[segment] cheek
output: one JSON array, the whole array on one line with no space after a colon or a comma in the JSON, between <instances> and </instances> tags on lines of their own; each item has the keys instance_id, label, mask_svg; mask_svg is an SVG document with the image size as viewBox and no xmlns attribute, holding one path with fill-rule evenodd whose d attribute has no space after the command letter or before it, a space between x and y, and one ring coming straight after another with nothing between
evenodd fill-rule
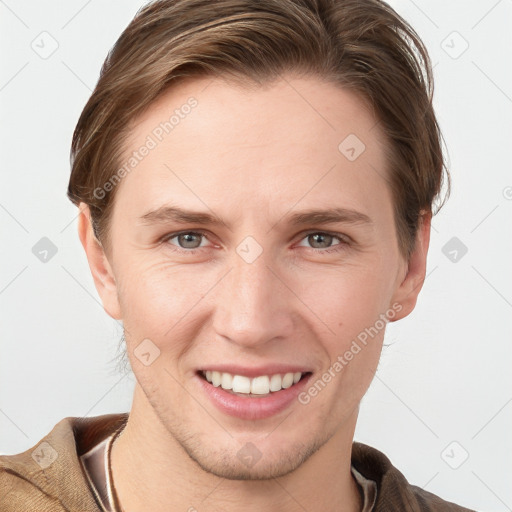
<instances>
[{"instance_id":1,"label":"cheek","mask_svg":"<svg viewBox=\"0 0 512 512\"><path fill-rule=\"evenodd\" d=\"M222 288L229 281L219 282L220 277L225 273L224 267L211 268L188 265L170 265L166 260L154 261L140 259L124 260L119 268L122 279L118 280L118 290L124 325L134 342L148 337L160 345L173 338L173 350L179 352L185 349L179 339L194 340L195 329L199 329L215 311L215 301L227 299L232 294ZM385 312L389 299L389 275L379 259L366 257L359 262L340 262L335 265L309 262L278 273L291 292L289 303L278 305L288 311L290 315L298 314L303 322L296 325L309 325L323 344L331 358L345 351L350 342L366 329L374 325L380 314ZM212 282L218 284L212 290Z\"/></svg>"},{"instance_id":2,"label":"cheek","mask_svg":"<svg viewBox=\"0 0 512 512\"><path fill-rule=\"evenodd\" d=\"M319 403L325 400L331 412L346 414L359 402L366 392L374 376L380 357L386 325L386 315L388 311L389 287L376 271L357 272L354 268L343 276L337 273L328 281L320 280L310 286L306 300L314 306L322 321L329 329L324 328L318 337L326 357L324 373L316 378L327 384L330 390ZM311 382L313 395L325 385L321 382Z\"/></svg>"},{"instance_id":3,"label":"cheek","mask_svg":"<svg viewBox=\"0 0 512 512\"><path fill-rule=\"evenodd\" d=\"M323 278L310 281L309 286L305 288L304 303L313 304L312 308L329 328L324 327L319 335L323 350L328 359L326 366L327 373L319 378L333 383L331 390L332 408L349 409L360 400L367 390L374 376L380 357L386 325L385 320L390 297L389 275L377 262L372 266L366 266L359 268L354 266L331 273ZM322 388L323 384L319 382L317 387Z\"/></svg>"},{"instance_id":4,"label":"cheek","mask_svg":"<svg viewBox=\"0 0 512 512\"><path fill-rule=\"evenodd\" d=\"M321 269L310 275L303 275L300 289L302 290L301 300L313 310L325 326L327 331L332 337L334 346L345 345L348 340L356 337L364 329L373 325L387 309L391 291L389 283L390 273L386 272L377 261L370 265L349 265L335 269Z\"/></svg>"},{"instance_id":5,"label":"cheek","mask_svg":"<svg viewBox=\"0 0 512 512\"><path fill-rule=\"evenodd\" d=\"M193 277L193 273L184 271L178 267L171 268L167 265L158 263L147 265L140 262L126 262L122 271L123 278L118 289L120 303L125 327L138 335L159 340L169 336L173 330L180 329L182 323L187 317L188 312L192 311L194 306L207 291L206 283Z\"/></svg>"}]
</instances>

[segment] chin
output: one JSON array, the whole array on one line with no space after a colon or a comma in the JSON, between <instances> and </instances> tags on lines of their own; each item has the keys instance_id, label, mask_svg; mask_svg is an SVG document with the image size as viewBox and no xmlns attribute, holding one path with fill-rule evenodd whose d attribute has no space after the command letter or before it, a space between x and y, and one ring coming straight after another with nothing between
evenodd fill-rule
<instances>
[{"instance_id":1,"label":"chin","mask_svg":"<svg viewBox=\"0 0 512 512\"><path fill-rule=\"evenodd\" d=\"M300 443L291 443L287 446L279 445L279 449L268 445L262 452L251 442L243 444L231 439L230 444L236 446L227 446L220 449L218 443L214 449L212 438L208 439L199 443L190 438L179 441L182 447L191 459L204 471L218 477L230 480L256 480L265 481L285 476L295 471L328 441L317 439L308 444Z\"/></svg>"}]
</instances>

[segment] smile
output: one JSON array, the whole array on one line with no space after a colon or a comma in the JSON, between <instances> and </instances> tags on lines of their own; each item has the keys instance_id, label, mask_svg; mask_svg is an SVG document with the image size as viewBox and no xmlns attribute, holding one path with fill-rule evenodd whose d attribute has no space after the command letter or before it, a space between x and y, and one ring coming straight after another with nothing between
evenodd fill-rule
<instances>
[{"instance_id":1,"label":"smile","mask_svg":"<svg viewBox=\"0 0 512 512\"><path fill-rule=\"evenodd\" d=\"M214 369L201 369L196 372L194 380L201 391L215 408L223 414L246 420L261 420L274 416L299 403L297 397L305 388L313 373L305 368L298 372L299 368L282 367L282 365L270 365L266 368L230 367L226 366Z\"/></svg>"},{"instance_id":2,"label":"smile","mask_svg":"<svg viewBox=\"0 0 512 512\"><path fill-rule=\"evenodd\" d=\"M227 391L231 391L236 394L265 396L291 387L299 382L306 373L298 372L290 372L283 374L263 375L252 378L242 375L237 375L226 372L212 371L209 370L201 372L203 377L215 387L220 387Z\"/></svg>"}]
</instances>

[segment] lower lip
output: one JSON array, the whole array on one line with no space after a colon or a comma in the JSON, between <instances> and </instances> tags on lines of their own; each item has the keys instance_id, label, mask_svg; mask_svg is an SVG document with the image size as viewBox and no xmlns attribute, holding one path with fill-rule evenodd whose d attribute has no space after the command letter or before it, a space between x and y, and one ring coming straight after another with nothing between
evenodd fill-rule
<instances>
[{"instance_id":1,"label":"lower lip","mask_svg":"<svg viewBox=\"0 0 512 512\"><path fill-rule=\"evenodd\" d=\"M228 415L247 420L255 420L268 418L281 412L291 405L293 401L297 399L298 394L303 390L312 374L308 374L297 383L286 389L283 389L277 392L273 392L266 396L245 397L233 394L220 387L216 387L200 376L196 375L197 380L212 402L220 411Z\"/></svg>"}]
</instances>

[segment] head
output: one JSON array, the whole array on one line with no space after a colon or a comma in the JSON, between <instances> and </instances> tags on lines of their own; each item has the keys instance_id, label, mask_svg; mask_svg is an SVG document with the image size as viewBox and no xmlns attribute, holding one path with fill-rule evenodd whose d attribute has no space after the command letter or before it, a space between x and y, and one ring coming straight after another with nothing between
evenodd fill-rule
<instances>
[{"instance_id":1,"label":"head","mask_svg":"<svg viewBox=\"0 0 512 512\"><path fill-rule=\"evenodd\" d=\"M353 434L359 403L373 378L380 356L386 321L396 321L412 312L425 275L431 216L441 190L444 168L439 129L432 106L433 89L428 54L413 29L386 4L376 0L217 0L160 0L143 8L122 34L105 61L99 80L74 132L69 197L82 211L78 230L106 313L123 322L127 351L140 395L136 406L150 411L177 444L204 469L227 478L270 478L295 470L337 435ZM288 410L260 419L234 417L214 407L203 391L203 371L230 365L249 368L281 365L302 369L309 380ZM264 455L257 465L246 467L235 454L249 441ZM176 209L190 210L202 215L178 214ZM336 219L317 213L329 209ZM142 361L140 350L151 354Z\"/></svg>"}]
</instances>

